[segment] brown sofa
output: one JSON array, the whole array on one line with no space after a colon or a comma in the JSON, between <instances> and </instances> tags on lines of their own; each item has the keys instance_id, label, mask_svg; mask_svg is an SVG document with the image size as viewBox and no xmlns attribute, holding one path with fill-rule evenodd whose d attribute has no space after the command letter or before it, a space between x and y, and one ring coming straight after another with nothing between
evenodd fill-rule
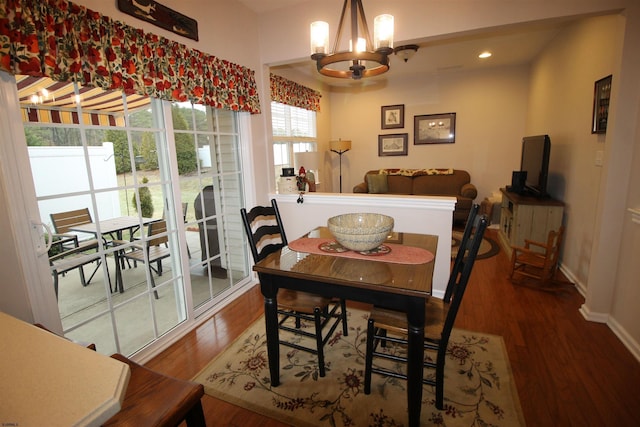
<instances>
[{"instance_id":1,"label":"brown sofa","mask_svg":"<svg viewBox=\"0 0 640 427\"><path fill-rule=\"evenodd\" d=\"M367 171L362 182L353 188L353 193L371 193L411 195L453 196L457 199L453 218L455 222L462 222L466 221L474 199L477 197L477 189L470 181L470 176L467 171L454 169L381 169Z\"/></svg>"}]
</instances>

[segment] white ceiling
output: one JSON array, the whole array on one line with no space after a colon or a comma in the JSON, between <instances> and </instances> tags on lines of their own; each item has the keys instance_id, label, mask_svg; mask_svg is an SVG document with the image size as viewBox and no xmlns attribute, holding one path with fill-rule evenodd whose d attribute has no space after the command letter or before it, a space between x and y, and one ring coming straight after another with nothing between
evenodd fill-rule
<instances>
[{"instance_id":1,"label":"white ceiling","mask_svg":"<svg viewBox=\"0 0 640 427\"><path fill-rule=\"evenodd\" d=\"M279 9L281 8L304 3L311 1L309 0L238 0L238 1L257 13L259 14L261 13Z\"/></svg>"},{"instance_id":2,"label":"white ceiling","mask_svg":"<svg viewBox=\"0 0 640 427\"><path fill-rule=\"evenodd\" d=\"M381 76L365 79L370 84L376 84L386 80L391 73L394 77L418 74L432 74L492 67L529 64L539 53L570 21L555 21L546 23L525 24L480 32L470 35L417 42L419 50L408 62L404 62L396 55L391 55L391 70ZM301 73L312 75L329 85L338 86L362 85L363 81L358 82L321 76L316 70L315 61L310 60L275 67L276 73L278 68L289 68ZM238 0L258 14L297 4L309 2L311 0ZM493 57L480 61L478 54L486 50L492 51ZM402 44L396 41L395 46Z\"/></svg>"}]
</instances>

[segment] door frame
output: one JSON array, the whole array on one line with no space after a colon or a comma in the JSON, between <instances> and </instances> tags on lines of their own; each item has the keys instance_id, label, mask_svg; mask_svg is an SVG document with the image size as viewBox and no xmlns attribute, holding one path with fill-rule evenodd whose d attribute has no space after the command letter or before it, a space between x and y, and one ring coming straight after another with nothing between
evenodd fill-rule
<instances>
[{"instance_id":1,"label":"door frame","mask_svg":"<svg viewBox=\"0 0 640 427\"><path fill-rule=\"evenodd\" d=\"M26 290L27 303L30 307L30 313L22 313L22 320L40 323L56 333L62 334L62 326L51 279L47 251L42 249L44 244L43 231L38 214L38 208L30 163L27 150L17 150L18 146L26 147L26 140L19 108L9 108L19 105L19 101L16 82L13 75L0 70L0 103L2 110L0 117L0 126L3 130L0 134L0 172L2 176L0 182L3 187L4 202L9 210L10 225L15 241L15 251L18 261L16 265L0 265L0 270L17 268L23 279L23 283L5 283L4 286L21 287Z\"/></svg>"}]
</instances>

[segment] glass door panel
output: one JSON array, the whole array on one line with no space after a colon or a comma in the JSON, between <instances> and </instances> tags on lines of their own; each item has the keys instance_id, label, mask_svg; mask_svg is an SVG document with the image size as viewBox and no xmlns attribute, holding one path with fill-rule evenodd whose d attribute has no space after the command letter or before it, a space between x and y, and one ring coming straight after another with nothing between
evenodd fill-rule
<instances>
[{"instance_id":1,"label":"glass door panel","mask_svg":"<svg viewBox=\"0 0 640 427\"><path fill-rule=\"evenodd\" d=\"M78 341L95 342L99 351L106 354L117 352L129 355L153 342L187 318L184 277L180 251L182 212L175 212L168 137L162 120L162 102L153 99L82 87L72 83L64 85L45 79L16 77L35 189L42 222L50 225L52 240L63 242L52 246L49 259L56 259L56 250L66 260L89 260L55 275L58 279L58 305L65 335ZM164 219L167 225L164 235L167 241L162 246L168 255L161 260L152 262L145 248L150 246L150 224ZM64 92L49 91L50 96L35 105L30 101L34 88L44 86ZM141 261L133 261L124 256L136 251L145 254ZM56 224L51 214L63 214L67 224ZM80 216L68 212L83 212Z\"/></svg>"},{"instance_id":2,"label":"glass door panel","mask_svg":"<svg viewBox=\"0 0 640 427\"><path fill-rule=\"evenodd\" d=\"M246 269L234 270L234 266L231 262L233 251L237 251L239 245L229 245L230 241L240 242L245 238L240 228L229 233L224 229L227 223L240 223L233 217L239 217L239 210L243 199L240 149L237 113L225 110L215 110L208 107L186 103L174 103L172 109L176 148L178 152L178 141L184 141L184 152L188 144L196 154L195 166L193 170L182 174L180 185L181 189L182 204L187 206L185 229L190 254L189 263L193 307L198 313L205 310L237 284L248 279L249 275Z\"/></svg>"}]
</instances>

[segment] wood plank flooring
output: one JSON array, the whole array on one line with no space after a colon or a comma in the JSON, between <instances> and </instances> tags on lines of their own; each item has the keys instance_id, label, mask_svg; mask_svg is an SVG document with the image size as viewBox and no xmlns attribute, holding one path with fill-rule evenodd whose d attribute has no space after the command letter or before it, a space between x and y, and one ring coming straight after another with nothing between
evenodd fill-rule
<instances>
[{"instance_id":1,"label":"wood plank flooring","mask_svg":"<svg viewBox=\"0 0 640 427\"><path fill-rule=\"evenodd\" d=\"M456 323L456 327L503 336L505 341L524 415L528 426L640 426L640 364L616 337L606 325L586 321L578 311L584 300L577 291L548 292L512 284L508 279L509 262L502 251L498 256L476 262L470 283ZM148 367L179 378L191 379L216 355L220 352L263 312L261 292L257 286L148 363ZM203 404L208 426L268 427L285 426L285 424L205 395ZM496 230L488 230L489 236Z\"/></svg>"}]
</instances>

